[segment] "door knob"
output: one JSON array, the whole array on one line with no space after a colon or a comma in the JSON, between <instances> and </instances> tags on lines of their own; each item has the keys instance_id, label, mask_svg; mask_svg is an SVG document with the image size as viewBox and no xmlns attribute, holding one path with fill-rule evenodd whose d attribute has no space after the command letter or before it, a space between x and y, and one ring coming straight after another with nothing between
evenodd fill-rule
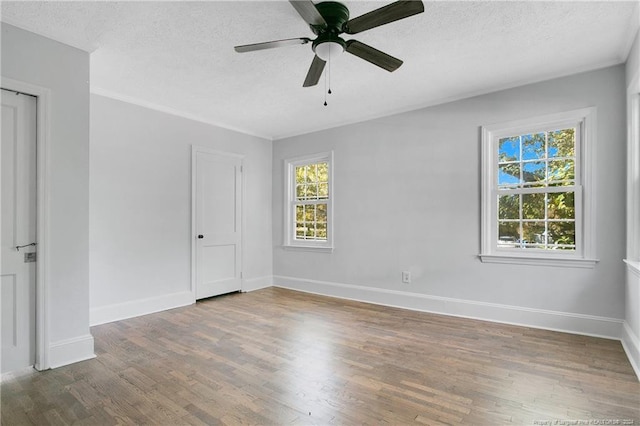
<instances>
[{"instance_id":1,"label":"door knob","mask_svg":"<svg viewBox=\"0 0 640 426\"><path fill-rule=\"evenodd\" d=\"M203 239L205 237L201 234L200 234L196 237L199 239Z\"/></svg>"}]
</instances>

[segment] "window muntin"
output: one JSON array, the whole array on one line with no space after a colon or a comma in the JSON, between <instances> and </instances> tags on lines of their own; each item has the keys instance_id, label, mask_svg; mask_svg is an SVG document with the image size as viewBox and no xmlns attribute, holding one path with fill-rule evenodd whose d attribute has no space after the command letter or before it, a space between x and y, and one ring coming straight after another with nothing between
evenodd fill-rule
<instances>
[{"instance_id":1,"label":"window muntin","mask_svg":"<svg viewBox=\"0 0 640 426\"><path fill-rule=\"evenodd\" d=\"M497 201L498 205L497 226L497 249L576 250L576 217L575 202L576 180L576 136L578 132L578 126L574 126L531 133L520 134L499 138L497 142Z\"/></svg>"},{"instance_id":2,"label":"window muntin","mask_svg":"<svg viewBox=\"0 0 640 426\"><path fill-rule=\"evenodd\" d=\"M286 180L285 233L285 246L294 247L332 249L332 159L333 153L329 152L289 160L285 161Z\"/></svg>"}]
</instances>

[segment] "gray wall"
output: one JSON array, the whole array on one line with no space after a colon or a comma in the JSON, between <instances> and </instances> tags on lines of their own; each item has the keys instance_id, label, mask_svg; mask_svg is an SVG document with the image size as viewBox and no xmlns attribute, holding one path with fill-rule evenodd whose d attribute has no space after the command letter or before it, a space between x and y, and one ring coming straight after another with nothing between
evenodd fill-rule
<instances>
[{"instance_id":1,"label":"gray wall","mask_svg":"<svg viewBox=\"0 0 640 426\"><path fill-rule=\"evenodd\" d=\"M273 150L274 284L324 293L337 289L349 289L356 299L358 288L387 295L391 305L398 292L432 296L441 302L452 299L549 311L587 316L601 317L618 320L617 331L624 316L624 270L620 264L624 254L625 153L625 66L617 66L512 89L352 125L276 141ZM597 257L601 260L594 269L487 264L479 262L480 238L480 126L493 123L570 110L589 106L597 106L596 174L595 189L597 204ZM335 250L330 254L283 250L283 160L290 157L334 149ZM412 271L413 283L401 284L402 270Z\"/></svg>"},{"instance_id":2,"label":"gray wall","mask_svg":"<svg viewBox=\"0 0 640 426\"><path fill-rule=\"evenodd\" d=\"M271 141L243 134L97 95L91 95L91 160L90 247L92 324L175 306L182 294L188 302L191 280L191 146L196 145L244 155L245 217L243 260L244 280L248 287L270 285L272 272L271 215Z\"/></svg>"},{"instance_id":3,"label":"gray wall","mask_svg":"<svg viewBox=\"0 0 640 426\"><path fill-rule=\"evenodd\" d=\"M52 354L54 364L64 363L66 355L82 357L92 355L93 344L89 334L89 54L85 52L3 23L1 52L2 58L1 76L50 89L51 114L49 123L50 137L48 144L48 173L47 180L49 200L49 232L48 239L49 247L48 272L49 345L56 348L56 353ZM67 353L65 347L69 344L70 349L80 340L84 340L85 354Z\"/></svg>"}]
</instances>

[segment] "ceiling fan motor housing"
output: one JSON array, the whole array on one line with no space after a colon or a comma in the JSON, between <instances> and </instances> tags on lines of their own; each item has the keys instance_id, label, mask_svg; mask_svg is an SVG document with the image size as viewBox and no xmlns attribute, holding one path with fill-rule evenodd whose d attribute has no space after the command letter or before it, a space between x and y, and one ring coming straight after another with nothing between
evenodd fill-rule
<instances>
[{"instance_id":1,"label":"ceiling fan motor housing","mask_svg":"<svg viewBox=\"0 0 640 426\"><path fill-rule=\"evenodd\" d=\"M317 27L311 26L311 29L319 36L312 42L312 47L315 53L322 59L326 61L330 57L336 56L341 53L346 49L346 42L338 35L343 32L342 27L349 19L349 10L343 4L336 2L322 2L315 5L327 24L327 27Z\"/></svg>"},{"instance_id":2,"label":"ceiling fan motor housing","mask_svg":"<svg viewBox=\"0 0 640 426\"><path fill-rule=\"evenodd\" d=\"M315 34L319 35L325 32L333 32L337 35L343 32L343 26L349 19L349 11L347 7L339 2L328 1L326 2L321 2L314 5L327 23L327 27L317 26L310 26Z\"/></svg>"}]
</instances>

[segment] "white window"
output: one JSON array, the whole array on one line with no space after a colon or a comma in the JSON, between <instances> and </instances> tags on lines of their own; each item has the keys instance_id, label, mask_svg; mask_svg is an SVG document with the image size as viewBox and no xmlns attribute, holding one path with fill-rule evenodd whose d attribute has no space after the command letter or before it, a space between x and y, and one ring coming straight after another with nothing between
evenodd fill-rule
<instances>
[{"instance_id":1,"label":"white window","mask_svg":"<svg viewBox=\"0 0 640 426\"><path fill-rule=\"evenodd\" d=\"M640 91L640 71L629 85L627 95L628 102L627 106L628 122L627 189L627 244L626 257L625 261L631 269L633 271L640 275Z\"/></svg>"},{"instance_id":2,"label":"white window","mask_svg":"<svg viewBox=\"0 0 640 426\"><path fill-rule=\"evenodd\" d=\"M333 189L332 166L333 152L319 154L291 159L285 161L285 238L284 236L285 246L325 250L331 250L333 237L332 208Z\"/></svg>"},{"instance_id":3,"label":"white window","mask_svg":"<svg viewBox=\"0 0 640 426\"><path fill-rule=\"evenodd\" d=\"M483 262L515 263L591 267L595 264L594 255L593 191L592 187L593 173L591 148L594 135L595 109L589 108L554 115L482 127L482 252L480 256Z\"/></svg>"}]
</instances>

